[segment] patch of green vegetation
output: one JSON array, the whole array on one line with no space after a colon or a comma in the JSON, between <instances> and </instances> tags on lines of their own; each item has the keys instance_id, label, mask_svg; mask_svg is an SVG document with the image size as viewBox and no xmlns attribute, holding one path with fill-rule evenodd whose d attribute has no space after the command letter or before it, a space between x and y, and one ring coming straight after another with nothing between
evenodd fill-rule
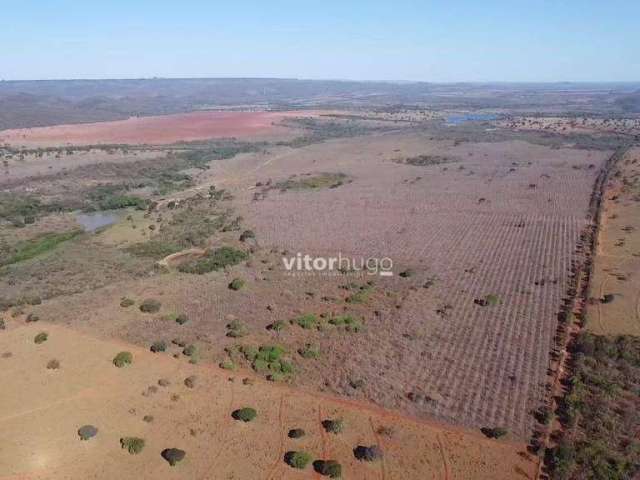
<instances>
[{"instance_id":1,"label":"patch of green vegetation","mask_svg":"<svg viewBox=\"0 0 640 480\"><path fill-rule=\"evenodd\" d=\"M640 443L636 434L640 429L640 361L640 338L632 336L599 336L584 332L576 339L574 351L575 360L574 371L568 390L559 408L559 417L565 427L558 446L546 452L547 463L553 480L576 479L603 480L620 480L634 478L640 471Z\"/></svg>"},{"instance_id":2,"label":"patch of green vegetation","mask_svg":"<svg viewBox=\"0 0 640 480\"><path fill-rule=\"evenodd\" d=\"M225 246L209 252L206 256L200 259L180 265L179 270L186 273L202 274L223 269L226 267L235 265L248 258L248 254L241 250Z\"/></svg>"},{"instance_id":3,"label":"patch of green vegetation","mask_svg":"<svg viewBox=\"0 0 640 480\"><path fill-rule=\"evenodd\" d=\"M318 460L313 462L313 467L315 471L321 475L326 476L333 479L341 478L342 474L341 464L334 460Z\"/></svg>"},{"instance_id":4,"label":"patch of green vegetation","mask_svg":"<svg viewBox=\"0 0 640 480\"><path fill-rule=\"evenodd\" d=\"M292 322L304 329L313 329L318 327L319 323L317 316L311 313L309 314L305 314L295 318Z\"/></svg>"},{"instance_id":5,"label":"patch of green vegetation","mask_svg":"<svg viewBox=\"0 0 640 480\"><path fill-rule=\"evenodd\" d=\"M121 448L127 450L131 454L137 454L141 452L144 448L145 444L145 440L141 438L137 437L124 437L120 439Z\"/></svg>"},{"instance_id":6,"label":"patch of green vegetation","mask_svg":"<svg viewBox=\"0 0 640 480\"><path fill-rule=\"evenodd\" d=\"M323 173L315 175L303 175L290 177L287 181L277 182L274 187L282 191L295 190L315 190L325 188L336 188L344 184L348 178L346 174L340 173Z\"/></svg>"},{"instance_id":7,"label":"patch of green vegetation","mask_svg":"<svg viewBox=\"0 0 640 480\"><path fill-rule=\"evenodd\" d=\"M302 469L306 468L308 464L313 460L310 454L304 451L291 451L286 453L284 459L287 464L292 467L298 469Z\"/></svg>"},{"instance_id":8,"label":"patch of green vegetation","mask_svg":"<svg viewBox=\"0 0 640 480\"><path fill-rule=\"evenodd\" d=\"M341 433L344 429L344 423L342 419L328 419L322 421L322 425L326 432L330 433L337 434Z\"/></svg>"},{"instance_id":9,"label":"patch of green vegetation","mask_svg":"<svg viewBox=\"0 0 640 480\"><path fill-rule=\"evenodd\" d=\"M150 201L134 195L127 194L128 186L124 185L99 185L94 187L87 193L86 197L84 210L89 211L112 210L132 207L141 210L146 209Z\"/></svg>"},{"instance_id":10,"label":"patch of green vegetation","mask_svg":"<svg viewBox=\"0 0 640 480\"><path fill-rule=\"evenodd\" d=\"M298 352L303 358L308 359L314 359L319 358L321 354L319 346L312 344L307 343L305 346L299 349Z\"/></svg>"},{"instance_id":11,"label":"patch of green vegetation","mask_svg":"<svg viewBox=\"0 0 640 480\"><path fill-rule=\"evenodd\" d=\"M130 352L124 351L117 353L113 360L113 363L116 367L121 368L130 365L133 361L133 356Z\"/></svg>"},{"instance_id":12,"label":"patch of green vegetation","mask_svg":"<svg viewBox=\"0 0 640 480\"><path fill-rule=\"evenodd\" d=\"M236 370L237 367L233 361L229 359L222 361L219 365L222 369L231 371Z\"/></svg>"},{"instance_id":13,"label":"patch of green vegetation","mask_svg":"<svg viewBox=\"0 0 640 480\"><path fill-rule=\"evenodd\" d=\"M240 278L234 278L229 284L229 289L236 291L237 291L243 288L245 284L244 280Z\"/></svg>"},{"instance_id":14,"label":"patch of green vegetation","mask_svg":"<svg viewBox=\"0 0 640 480\"><path fill-rule=\"evenodd\" d=\"M257 416L257 412L254 408L248 407L243 408L239 409L232 412L232 417L237 420L245 422L250 422L254 420Z\"/></svg>"},{"instance_id":15,"label":"patch of green vegetation","mask_svg":"<svg viewBox=\"0 0 640 480\"><path fill-rule=\"evenodd\" d=\"M248 328L241 322L237 320L232 320L227 326L228 331L227 332L227 336L231 338L238 338L243 337L249 334Z\"/></svg>"},{"instance_id":16,"label":"patch of green vegetation","mask_svg":"<svg viewBox=\"0 0 640 480\"><path fill-rule=\"evenodd\" d=\"M356 319L349 315L338 315L340 316L335 316L329 319L329 324L340 327L344 327L346 331L355 333L360 332L363 328L362 323Z\"/></svg>"},{"instance_id":17,"label":"patch of green vegetation","mask_svg":"<svg viewBox=\"0 0 640 480\"><path fill-rule=\"evenodd\" d=\"M61 210L60 206L56 204L44 204L38 197L31 195L26 195L13 192L0 192L0 220L8 221L15 226L21 227L26 224L33 223L35 219L47 213Z\"/></svg>"},{"instance_id":18,"label":"patch of green vegetation","mask_svg":"<svg viewBox=\"0 0 640 480\"><path fill-rule=\"evenodd\" d=\"M157 239L152 239L145 242L136 243L125 248L126 251L134 255L141 257L149 257L158 260L182 250L181 246L175 243Z\"/></svg>"},{"instance_id":19,"label":"patch of green vegetation","mask_svg":"<svg viewBox=\"0 0 640 480\"><path fill-rule=\"evenodd\" d=\"M155 299L150 298L143 300L139 307L139 310L144 313L155 313L159 311L161 307L161 302Z\"/></svg>"},{"instance_id":20,"label":"patch of green vegetation","mask_svg":"<svg viewBox=\"0 0 640 480\"><path fill-rule=\"evenodd\" d=\"M44 332L39 332L34 338L34 343L39 344L44 343L48 338L48 333Z\"/></svg>"},{"instance_id":21,"label":"patch of green vegetation","mask_svg":"<svg viewBox=\"0 0 640 480\"><path fill-rule=\"evenodd\" d=\"M373 291L373 286L366 284L368 285L363 285L358 287L356 291L347 297L345 301L348 303L357 304L361 304L366 303L369 299Z\"/></svg>"},{"instance_id":22,"label":"patch of green vegetation","mask_svg":"<svg viewBox=\"0 0 640 480\"><path fill-rule=\"evenodd\" d=\"M268 329L271 330L278 332L282 331L287 328L288 324L283 320L277 320L268 326Z\"/></svg>"},{"instance_id":23,"label":"patch of green vegetation","mask_svg":"<svg viewBox=\"0 0 640 480\"><path fill-rule=\"evenodd\" d=\"M416 156L397 160L395 162L414 166L428 166L439 165L453 162L455 160L448 157L436 155L424 154Z\"/></svg>"},{"instance_id":24,"label":"patch of green vegetation","mask_svg":"<svg viewBox=\"0 0 640 480\"><path fill-rule=\"evenodd\" d=\"M127 308L134 305L135 303L136 302L132 299L125 297L121 298L120 307Z\"/></svg>"},{"instance_id":25,"label":"patch of green vegetation","mask_svg":"<svg viewBox=\"0 0 640 480\"><path fill-rule=\"evenodd\" d=\"M252 369L258 373L265 374L269 380L285 380L291 376L294 372L294 365L282 357L288 352L281 346L277 345L263 345L257 348L249 345L240 345L226 350L232 357L238 353L247 361L251 364Z\"/></svg>"},{"instance_id":26,"label":"patch of green vegetation","mask_svg":"<svg viewBox=\"0 0 640 480\"><path fill-rule=\"evenodd\" d=\"M62 243L72 239L83 232L80 230L73 230L61 233L54 233L56 232L42 234L35 238L19 242L12 248L8 255L0 254L0 265L9 265L31 259L54 249Z\"/></svg>"}]
</instances>

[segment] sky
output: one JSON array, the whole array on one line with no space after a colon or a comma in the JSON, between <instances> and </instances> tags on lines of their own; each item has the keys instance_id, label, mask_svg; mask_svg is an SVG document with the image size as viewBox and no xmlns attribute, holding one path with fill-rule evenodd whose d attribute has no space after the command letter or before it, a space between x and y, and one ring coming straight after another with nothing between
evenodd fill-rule
<instances>
[{"instance_id":1,"label":"sky","mask_svg":"<svg viewBox=\"0 0 640 480\"><path fill-rule=\"evenodd\" d=\"M282 1L110 0L106 1L40 0L0 0L0 79L123 78L176 77L256 77L447 82L522 81L640 81L640 0L561 0L357 1Z\"/></svg>"}]
</instances>

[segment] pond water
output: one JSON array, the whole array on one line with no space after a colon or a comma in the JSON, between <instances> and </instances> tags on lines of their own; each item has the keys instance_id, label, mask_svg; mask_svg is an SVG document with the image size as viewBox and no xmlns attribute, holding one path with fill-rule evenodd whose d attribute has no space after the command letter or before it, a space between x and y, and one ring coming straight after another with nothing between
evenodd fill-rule
<instances>
[{"instance_id":1,"label":"pond water","mask_svg":"<svg viewBox=\"0 0 640 480\"><path fill-rule=\"evenodd\" d=\"M82 226L85 231L93 232L100 228L110 225L118 221L120 217L118 213L111 211L97 211L99 212L81 213L76 213L75 216L76 221Z\"/></svg>"},{"instance_id":2,"label":"pond water","mask_svg":"<svg viewBox=\"0 0 640 480\"><path fill-rule=\"evenodd\" d=\"M473 121L489 121L496 120L500 117L496 114L488 113L478 113L476 114L470 113L466 114L458 114L450 115L446 117L446 123L449 125L458 125L466 122Z\"/></svg>"}]
</instances>

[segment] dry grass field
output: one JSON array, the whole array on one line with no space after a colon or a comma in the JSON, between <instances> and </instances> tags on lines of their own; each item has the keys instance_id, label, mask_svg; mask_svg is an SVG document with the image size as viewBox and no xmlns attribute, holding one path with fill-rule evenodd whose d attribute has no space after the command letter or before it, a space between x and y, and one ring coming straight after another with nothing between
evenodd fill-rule
<instances>
[{"instance_id":1,"label":"dry grass field","mask_svg":"<svg viewBox=\"0 0 640 480\"><path fill-rule=\"evenodd\" d=\"M344 478L359 479L445 478L490 479L532 478L537 461L524 452L525 444L493 441L441 425L421 423L360 404L297 392L288 387L268 384L258 379L242 382L251 372L226 373L209 365L191 365L185 357L177 359L120 343L102 341L56 325L42 323L8 329L0 338L0 359L2 383L12 386L0 396L1 424L4 439L0 453L0 479L124 478L277 479L316 478L310 465L298 471L283 462L286 451L307 451L315 459L334 459L341 463ZM358 445L380 445L385 455L378 461L369 463L356 460L353 451ZM120 438L134 436L145 440L142 452L132 455L121 447ZM165 448L179 448L187 452L183 461L172 467L160 456ZM254 407L258 416L249 424L232 419L235 408ZM341 434L325 433L320 421L330 418L342 418L345 426ZM117 369L111 361L123 349L133 353L133 364ZM81 442L77 432L82 425L94 425L98 430L96 437ZM306 433L301 439L287 438L288 430L302 427ZM36 345L33 338L41 331L49 333L46 341ZM186 378L192 378L192 388L184 384ZM51 368L51 360L58 360L57 368Z\"/></svg>"},{"instance_id":2,"label":"dry grass field","mask_svg":"<svg viewBox=\"0 0 640 480\"><path fill-rule=\"evenodd\" d=\"M640 225L640 150L636 148L628 151L625 157L619 163L609 183L605 200L590 295L593 300L587 309L587 329L595 334L604 335L640 335ZM604 298L611 295L610 299Z\"/></svg>"},{"instance_id":3,"label":"dry grass field","mask_svg":"<svg viewBox=\"0 0 640 480\"><path fill-rule=\"evenodd\" d=\"M284 463L283 455L297 444L285 435L290 428L304 428L308 434L299 443L316 459L336 459L342 464L344 478L535 479L539 460L525 452L536 423L534 414L546 399L559 315L569 297L582 234L592 226L589 207L595 181L614 148L579 148L567 137L513 136L498 123L448 127L433 124L444 116L429 110L336 112L297 120L292 112L202 113L0 133L13 146L5 149L0 201L0 320L0 348L3 377L15 385L10 395L0 398L3 430L11 433L9 447L0 446L0 478L226 478L319 478L310 467L300 473ZM590 329L605 328L602 333L634 333L636 291L634 257L637 148L629 153L611 183L606 200L599 246L604 253L596 262L592 297L614 294L614 302L595 303L588 314ZM282 259L298 254L313 256L388 257L393 261L393 276L366 275L351 271L297 275L286 270ZM354 447L375 444L383 448L383 461L367 463L354 458ZM143 436L147 445L140 455L129 455L118 444L122 436ZM186 459L171 469L159 453L172 446L187 451ZM251 405L260 412L254 423L233 421L232 410ZM96 230L82 230L82 217L97 213L114 217ZM322 431L321 420L335 417L345 418L345 431L338 435ZM119 370L110 362L120 349L134 352L134 365ZM83 443L75 431L85 422L99 427L98 437ZM504 439L488 439L479 432L505 429ZM46 342L34 345L33 338L40 330L50 333ZM44 148L68 143L121 145ZM182 383L193 374L198 379L193 390ZM60 369L45 368L52 358L60 361ZM215 139L237 135L243 140Z\"/></svg>"}]
</instances>

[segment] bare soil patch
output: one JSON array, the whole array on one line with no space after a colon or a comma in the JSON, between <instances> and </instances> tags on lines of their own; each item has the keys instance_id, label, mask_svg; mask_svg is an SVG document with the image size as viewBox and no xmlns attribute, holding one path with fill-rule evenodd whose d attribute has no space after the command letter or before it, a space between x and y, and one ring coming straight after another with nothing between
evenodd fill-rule
<instances>
[{"instance_id":1,"label":"bare soil patch","mask_svg":"<svg viewBox=\"0 0 640 480\"><path fill-rule=\"evenodd\" d=\"M119 144L167 144L216 138L264 138L287 134L291 135L290 129L276 125L286 118L318 115L313 111L275 112L196 112L161 116L139 117L105 122L8 130L0 132L0 143L6 143L14 146L71 145Z\"/></svg>"}]
</instances>

